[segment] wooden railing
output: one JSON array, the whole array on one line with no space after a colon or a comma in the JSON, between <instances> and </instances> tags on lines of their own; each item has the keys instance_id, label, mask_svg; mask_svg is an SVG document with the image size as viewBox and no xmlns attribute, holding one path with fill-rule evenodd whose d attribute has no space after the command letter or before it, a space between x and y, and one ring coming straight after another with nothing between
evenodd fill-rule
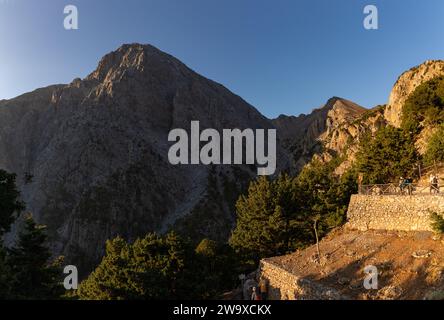
<instances>
[{"instance_id":1,"label":"wooden railing","mask_svg":"<svg viewBox=\"0 0 444 320\"><path fill-rule=\"evenodd\" d=\"M408 184L404 184L401 186L397 184L392 183L388 184L384 184L364 185L359 186L359 194L366 195L418 195L431 194L436 195L443 194L444 188L440 186L423 185L415 184L416 183Z\"/></svg>"},{"instance_id":2,"label":"wooden railing","mask_svg":"<svg viewBox=\"0 0 444 320\"><path fill-rule=\"evenodd\" d=\"M420 178L426 176L431 173L433 173L435 174L440 170L444 168L444 163L440 162L437 162L432 165L426 167L418 166L419 174L419 176Z\"/></svg>"}]
</instances>

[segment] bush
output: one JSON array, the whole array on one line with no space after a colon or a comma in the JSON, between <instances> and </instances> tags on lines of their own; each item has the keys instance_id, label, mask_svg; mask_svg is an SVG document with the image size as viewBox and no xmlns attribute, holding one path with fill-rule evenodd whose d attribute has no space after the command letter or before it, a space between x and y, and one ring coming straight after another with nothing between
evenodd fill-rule
<instances>
[{"instance_id":1,"label":"bush","mask_svg":"<svg viewBox=\"0 0 444 320\"><path fill-rule=\"evenodd\" d=\"M434 212L432 212L430 216L430 217L432 221L431 226L433 230L437 233L441 234L444 233L444 218L440 215Z\"/></svg>"}]
</instances>

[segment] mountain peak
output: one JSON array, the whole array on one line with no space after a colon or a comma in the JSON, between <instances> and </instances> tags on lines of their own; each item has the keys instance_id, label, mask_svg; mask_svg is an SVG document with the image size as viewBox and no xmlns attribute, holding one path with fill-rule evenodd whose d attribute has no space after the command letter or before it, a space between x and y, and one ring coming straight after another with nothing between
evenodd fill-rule
<instances>
[{"instance_id":1,"label":"mountain peak","mask_svg":"<svg viewBox=\"0 0 444 320\"><path fill-rule=\"evenodd\" d=\"M327 127L335 127L343 124L344 123L354 121L367 111L367 109L349 100L340 97L334 96L328 100L322 109L326 112L327 122Z\"/></svg>"},{"instance_id":2,"label":"mountain peak","mask_svg":"<svg viewBox=\"0 0 444 320\"><path fill-rule=\"evenodd\" d=\"M328 111L327 118L327 127L330 128L337 127L345 123L349 123L357 119L364 113L368 110L365 108L349 100L337 97L332 97L334 98L329 99L325 107Z\"/></svg>"},{"instance_id":3,"label":"mountain peak","mask_svg":"<svg viewBox=\"0 0 444 320\"><path fill-rule=\"evenodd\" d=\"M96 70L87 77L87 80L97 80L101 82L107 79L116 78L111 76L117 72L120 75L127 70L142 72L146 70L147 65L154 65L161 66L166 64L181 64L178 60L153 46L148 44L133 43L131 44L125 44L119 47L118 49L107 54L101 59Z\"/></svg>"}]
</instances>

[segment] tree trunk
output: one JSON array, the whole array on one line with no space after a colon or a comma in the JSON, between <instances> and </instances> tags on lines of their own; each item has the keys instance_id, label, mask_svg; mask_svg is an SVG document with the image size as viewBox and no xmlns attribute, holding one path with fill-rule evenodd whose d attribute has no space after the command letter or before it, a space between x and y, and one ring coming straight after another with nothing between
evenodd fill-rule
<instances>
[{"instance_id":1,"label":"tree trunk","mask_svg":"<svg viewBox=\"0 0 444 320\"><path fill-rule=\"evenodd\" d=\"M316 240L317 251L318 257L318 261L320 265L321 262L321 256L319 242L318 234L317 229L317 222L319 221L315 220L314 225L314 229Z\"/></svg>"}]
</instances>

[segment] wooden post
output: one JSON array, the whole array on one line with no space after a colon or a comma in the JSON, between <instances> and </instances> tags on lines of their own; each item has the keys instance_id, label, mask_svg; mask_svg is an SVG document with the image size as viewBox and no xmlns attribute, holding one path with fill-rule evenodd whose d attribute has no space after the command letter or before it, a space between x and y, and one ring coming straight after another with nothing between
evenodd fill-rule
<instances>
[{"instance_id":1,"label":"wooden post","mask_svg":"<svg viewBox=\"0 0 444 320\"><path fill-rule=\"evenodd\" d=\"M317 229L318 218L315 218L314 224L314 228L316 240L316 244L318 257L318 263L321 264L321 254L320 250L319 239Z\"/></svg>"},{"instance_id":2,"label":"wooden post","mask_svg":"<svg viewBox=\"0 0 444 320\"><path fill-rule=\"evenodd\" d=\"M422 177L421 168L421 163L419 163L418 166L419 175L419 179L420 181Z\"/></svg>"},{"instance_id":3,"label":"wooden post","mask_svg":"<svg viewBox=\"0 0 444 320\"><path fill-rule=\"evenodd\" d=\"M363 173L359 173L358 176L358 193L361 194L362 194L362 187L363 177Z\"/></svg>"}]
</instances>

